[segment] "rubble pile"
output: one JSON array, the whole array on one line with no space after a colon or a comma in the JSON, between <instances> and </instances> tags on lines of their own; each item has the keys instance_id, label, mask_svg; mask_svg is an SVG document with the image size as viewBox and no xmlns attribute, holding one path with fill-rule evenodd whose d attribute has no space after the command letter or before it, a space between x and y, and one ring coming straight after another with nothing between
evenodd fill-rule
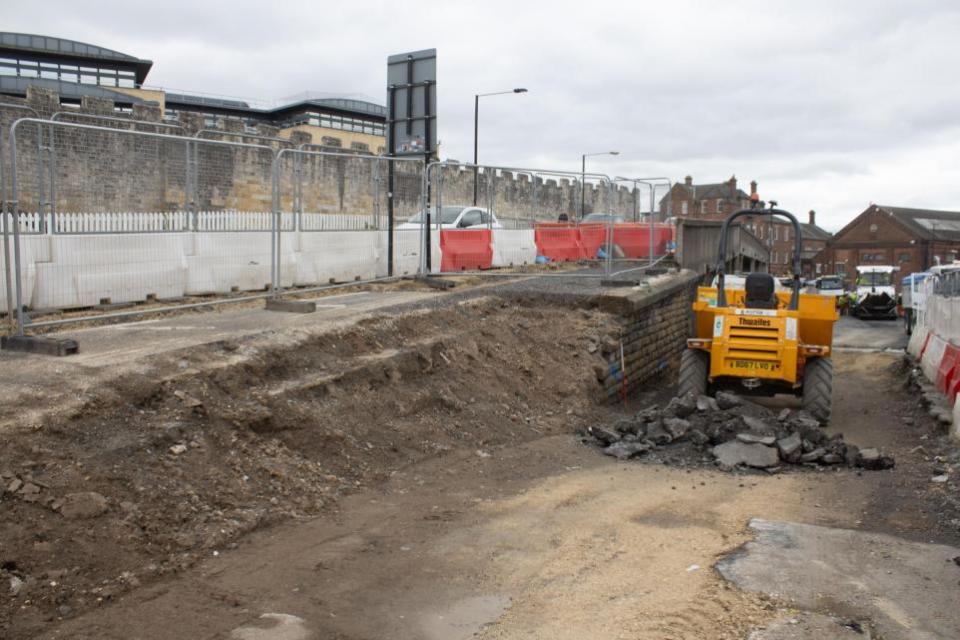
<instances>
[{"instance_id":1,"label":"rubble pile","mask_svg":"<svg viewBox=\"0 0 960 640\"><path fill-rule=\"evenodd\" d=\"M599 446L605 454L624 460L639 457L679 445L696 457L698 462L710 462L726 470L745 467L775 471L788 464L814 466L842 465L872 470L888 469L895 465L894 458L874 448L861 449L844 441L842 434L826 435L818 421L804 411L783 410L777 414L766 408L745 400L732 393L720 392L714 397L688 395L674 398L664 407L652 406L608 426L593 426L582 433L584 442Z\"/></svg>"}]
</instances>

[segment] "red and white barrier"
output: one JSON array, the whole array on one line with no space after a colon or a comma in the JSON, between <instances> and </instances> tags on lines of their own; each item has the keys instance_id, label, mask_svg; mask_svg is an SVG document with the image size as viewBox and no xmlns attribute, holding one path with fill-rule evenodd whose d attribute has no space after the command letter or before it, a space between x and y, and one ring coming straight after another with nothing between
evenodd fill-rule
<instances>
[{"instance_id":1,"label":"red and white barrier","mask_svg":"<svg viewBox=\"0 0 960 640\"><path fill-rule=\"evenodd\" d=\"M950 434L956 439L960 439L960 404L957 399L960 388L960 324L955 317L958 303L958 298L929 294L925 311L920 317L920 322L914 329L907 347L907 352L919 360L924 377L944 396L953 409L953 424Z\"/></svg>"}]
</instances>

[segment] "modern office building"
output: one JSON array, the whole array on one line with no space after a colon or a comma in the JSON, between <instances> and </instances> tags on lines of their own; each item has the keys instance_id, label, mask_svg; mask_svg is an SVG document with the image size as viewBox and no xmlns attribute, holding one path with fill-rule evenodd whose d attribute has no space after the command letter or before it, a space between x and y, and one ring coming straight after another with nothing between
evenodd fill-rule
<instances>
[{"instance_id":1,"label":"modern office building","mask_svg":"<svg viewBox=\"0 0 960 640\"><path fill-rule=\"evenodd\" d=\"M0 32L0 95L25 97L28 86L33 85L56 91L65 107L79 104L84 96L112 99L118 112L128 112L135 103L158 105L165 120L175 120L180 113L202 114L208 128L218 127L224 119L237 120L251 128L262 122L279 128L281 137L288 137L292 131L303 130L312 134L314 140L337 140L343 147L365 148L376 153L384 145L386 110L384 106L364 100L307 93L273 104L256 104L251 101L163 90L145 84L153 62L103 47L50 36Z\"/></svg>"}]
</instances>

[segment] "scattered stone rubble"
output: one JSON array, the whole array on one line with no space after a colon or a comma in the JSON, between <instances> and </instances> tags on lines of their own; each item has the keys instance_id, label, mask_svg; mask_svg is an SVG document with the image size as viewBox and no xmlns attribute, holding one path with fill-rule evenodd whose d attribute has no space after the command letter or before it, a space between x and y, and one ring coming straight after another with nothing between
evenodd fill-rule
<instances>
[{"instance_id":1,"label":"scattered stone rubble","mask_svg":"<svg viewBox=\"0 0 960 640\"><path fill-rule=\"evenodd\" d=\"M657 450L682 444L702 461L712 461L722 469L729 470L739 467L747 467L775 472L785 465L823 466L842 465L872 470L890 469L895 465L894 458L874 448L861 449L845 442L841 434L826 435L817 420L804 411L783 410L778 414L731 393L719 392L716 397L688 395L674 398L663 408L654 405L611 425L590 427L582 434L584 441L599 446L605 454L624 460L643 456Z\"/></svg>"}]
</instances>

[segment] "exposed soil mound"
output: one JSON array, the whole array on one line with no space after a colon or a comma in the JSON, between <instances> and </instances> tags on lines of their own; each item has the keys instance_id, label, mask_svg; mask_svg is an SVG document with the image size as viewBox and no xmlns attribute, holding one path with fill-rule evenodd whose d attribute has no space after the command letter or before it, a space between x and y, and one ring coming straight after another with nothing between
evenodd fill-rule
<instances>
[{"instance_id":1,"label":"exposed soil mound","mask_svg":"<svg viewBox=\"0 0 960 640\"><path fill-rule=\"evenodd\" d=\"M317 337L274 335L269 349L245 344L224 343L185 353L176 371L164 380L135 375L97 394L75 414L50 420L37 430L4 435L0 448L2 498L0 589L11 590L0 606L0 637L30 637L49 620L74 615L152 577L189 567L200 555L228 546L241 534L279 519L316 514L335 507L338 494L388 477L396 469L455 448L482 451L487 446L560 432L600 419L606 410L596 405L595 346L614 323L604 313L552 308L525 308L482 299L442 310L367 321L350 329Z\"/></svg>"}]
</instances>

